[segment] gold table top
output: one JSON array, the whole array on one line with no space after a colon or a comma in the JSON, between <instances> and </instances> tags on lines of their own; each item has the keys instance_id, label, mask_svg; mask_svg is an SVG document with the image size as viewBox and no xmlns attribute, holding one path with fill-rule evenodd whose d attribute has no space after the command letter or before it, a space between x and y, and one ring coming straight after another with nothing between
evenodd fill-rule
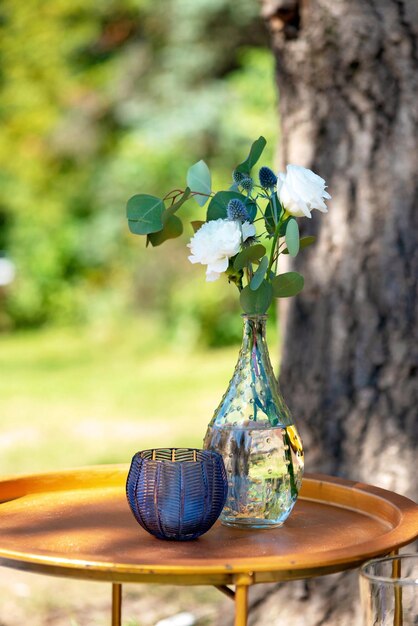
<instances>
[{"instance_id":1,"label":"gold table top","mask_svg":"<svg viewBox=\"0 0 418 626\"><path fill-rule=\"evenodd\" d=\"M385 554L411 542L418 536L418 505L400 495L368 485L322 475L306 475L297 504L282 528L254 531L228 528L217 522L210 531L196 540L187 542L161 541L148 534L137 523L130 512L125 493L128 465L81 468L66 471L7 478L0 481L0 565L52 575L117 582L156 582L182 584L231 584L238 575L250 575L252 583L312 577L354 567L371 557Z\"/></svg>"}]
</instances>

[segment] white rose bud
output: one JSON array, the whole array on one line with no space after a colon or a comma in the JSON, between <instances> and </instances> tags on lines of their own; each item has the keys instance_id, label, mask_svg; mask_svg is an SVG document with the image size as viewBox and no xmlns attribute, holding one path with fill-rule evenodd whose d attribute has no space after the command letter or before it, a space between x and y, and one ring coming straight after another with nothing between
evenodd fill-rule
<instances>
[{"instance_id":1,"label":"white rose bud","mask_svg":"<svg viewBox=\"0 0 418 626\"><path fill-rule=\"evenodd\" d=\"M188 257L191 263L200 263L207 266L206 275L206 281L209 282L217 280L223 272L227 270L229 263L229 258L234 256L239 252L242 242L250 237L255 235L255 226L246 221L242 224L238 221L233 221L225 219L219 219L207 222L198 230L187 245L190 249L192 254Z\"/></svg>"},{"instance_id":2,"label":"white rose bud","mask_svg":"<svg viewBox=\"0 0 418 626\"><path fill-rule=\"evenodd\" d=\"M328 211L324 199L331 199L331 197L325 190L326 185L325 180L310 170L296 165L287 165L287 169L286 174L282 173L278 173L277 192L278 198L285 209L288 213L296 217L301 217L305 216L311 218L311 210L316 209L324 213Z\"/></svg>"}]
</instances>

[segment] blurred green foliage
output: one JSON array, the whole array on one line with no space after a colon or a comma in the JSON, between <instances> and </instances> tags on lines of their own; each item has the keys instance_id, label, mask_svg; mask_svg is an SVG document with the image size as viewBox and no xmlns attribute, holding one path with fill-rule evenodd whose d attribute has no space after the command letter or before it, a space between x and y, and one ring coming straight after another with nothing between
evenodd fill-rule
<instances>
[{"instance_id":1,"label":"blurred green foliage","mask_svg":"<svg viewBox=\"0 0 418 626\"><path fill-rule=\"evenodd\" d=\"M77 466L129 461L136 450L156 446L201 446L206 427L227 385L237 358L237 346L226 346L213 351L197 346L190 351L190 337L177 335L176 340L168 346L159 319L133 317L127 324L126 316L115 317L82 327L50 327L22 330L2 336L0 355L0 412L1 418L0 441L0 474L41 471ZM277 329L273 321L269 319L268 338L270 346L278 345ZM278 350L271 350L272 365L277 369ZM182 324L181 330L188 333L189 325Z\"/></svg>"},{"instance_id":2,"label":"blurred green foliage","mask_svg":"<svg viewBox=\"0 0 418 626\"><path fill-rule=\"evenodd\" d=\"M137 192L162 194L184 183L188 165L204 157L214 175L214 188L225 186L233 167L246 156L251 138L262 134L267 138L270 151L265 154L265 164L272 164L276 125L276 102L273 61L269 51L267 35L258 16L258 4L250 0L164 0L158 3L147 0L3 0L0 9L0 247L17 265L17 278L0 300L3 327L35 326L52 322L69 323L100 318L128 308L160 314L175 339L186 334L189 340L215 345L233 340L237 336L238 300L235 288L219 281L216 285L206 285L203 271L189 265L185 245L192 232L158 249L145 251L127 229L125 217L126 198ZM196 206L194 219L201 219L200 209Z\"/></svg>"}]
</instances>

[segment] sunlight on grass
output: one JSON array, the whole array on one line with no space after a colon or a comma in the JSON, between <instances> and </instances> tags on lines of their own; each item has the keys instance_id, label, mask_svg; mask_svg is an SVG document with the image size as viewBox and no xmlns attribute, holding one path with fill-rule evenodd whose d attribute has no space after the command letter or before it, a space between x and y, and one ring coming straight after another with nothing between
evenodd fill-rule
<instances>
[{"instance_id":1,"label":"sunlight on grass","mask_svg":"<svg viewBox=\"0 0 418 626\"><path fill-rule=\"evenodd\" d=\"M152 446L200 446L208 423L226 387L236 361L238 346L208 351L189 351L180 346L169 345L161 340L158 324L153 320L127 320L112 327L97 327L83 330L71 329L48 330L1 337L0 342L0 403L1 419L0 442L0 470L2 474L45 470L99 463L128 462L136 450Z\"/></svg>"}]
</instances>

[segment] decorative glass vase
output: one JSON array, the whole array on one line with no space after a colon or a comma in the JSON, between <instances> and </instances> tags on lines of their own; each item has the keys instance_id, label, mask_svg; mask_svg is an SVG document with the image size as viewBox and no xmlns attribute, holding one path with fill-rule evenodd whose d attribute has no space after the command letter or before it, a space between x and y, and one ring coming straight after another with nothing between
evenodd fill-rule
<instances>
[{"instance_id":1,"label":"decorative glass vase","mask_svg":"<svg viewBox=\"0 0 418 626\"><path fill-rule=\"evenodd\" d=\"M204 442L204 448L219 452L223 457L228 479L228 497L220 517L224 525L243 528L268 528L281 526L289 515L296 501L302 480L304 461L302 444L288 408L283 400L272 367L266 341L266 315L243 315L244 323L242 346L232 379L208 427Z\"/></svg>"}]
</instances>

